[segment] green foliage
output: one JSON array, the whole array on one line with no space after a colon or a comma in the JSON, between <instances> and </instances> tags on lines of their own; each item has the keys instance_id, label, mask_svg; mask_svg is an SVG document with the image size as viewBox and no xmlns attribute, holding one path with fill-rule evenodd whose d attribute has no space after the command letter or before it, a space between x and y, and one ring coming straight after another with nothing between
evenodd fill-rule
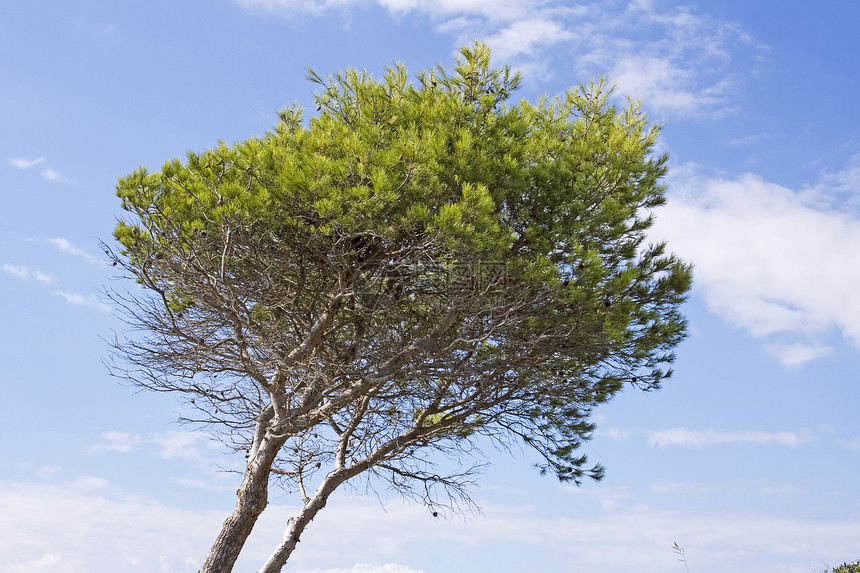
<instances>
[{"instance_id":1,"label":"green foliage","mask_svg":"<svg viewBox=\"0 0 860 573\"><path fill-rule=\"evenodd\" d=\"M593 406L608 401L626 383L653 390L670 374L674 348L685 336L686 322L678 310L692 284L689 265L645 240L654 209L663 204L667 157L653 155L658 132L633 101L620 108L610 101L611 88L600 79L538 102L509 103L521 79L508 68L492 68L486 45L463 48L452 73L440 67L419 73L413 83L402 66L390 67L379 81L354 69L323 78L310 70L308 78L319 85L318 114L305 121L299 108L284 109L273 132L231 145L223 144L166 163L159 172L140 169L119 180L117 192L129 217L119 222L114 234L122 249L116 258L154 298L137 319L155 333L145 351L129 357L140 364L158 357L150 387L187 393L203 387L216 411L211 420L246 432L269 401L285 401L302 413L320 407L343 427L381 432L421 435L421 440L468 440L477 435L520 437L544 456L542 468L568 481L602 474L599 466L586 471L577 450L594 428L587 420ZM496 284L473 280L458 290L451 286L464 268L504 268ZM360 382L385 378L360 401L347 390ZM206 372L224 374L218 381L182 383Z\"/></svg>"}]
</instances>

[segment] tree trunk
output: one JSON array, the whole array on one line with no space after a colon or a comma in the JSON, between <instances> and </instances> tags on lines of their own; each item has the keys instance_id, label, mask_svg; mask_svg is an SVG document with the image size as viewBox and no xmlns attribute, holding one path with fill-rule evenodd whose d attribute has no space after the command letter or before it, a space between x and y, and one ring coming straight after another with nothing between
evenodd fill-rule
<instances>
[{"instance_id":1,"label":"tree trunk","mask_svg":"<svg viewBox=\"0 0 860 573\"><path fill-rule=\"evenodd\" d=\"M301 512L288 520L285 532L279 545L257 573L279 573L296 547L305 528L316 515L326 504L329 497L340 485L378 463L387 455L408 443L418 435L428 430L414 427L407 432L387 441L364 459L349 466L339 466L325 477L313 496L306 500Z\"/></svg>"},{"instance_id":2,"label":"tree trunk","mask_svg":"<svg viewBox=\"0 0 860 573\"><path fill-rule=\"evenodd\" d=\"M340 470L328 475L322 482L314 496L308 499L300 513L288 520L285 532L279 545L257 573L280 573L283 567L300 540L300 536L309 523L326 504L329 497L336 488L355 473Z\"/></svg>"},{"instance_id":3,"label":"tree trunk","mask_svg":"<svg viewBox=\"0 0 860 573\"><path fill-rule=\"evenodd\" d=\"M263 439L258 450L248 463L243 481L237 492L237 505L232 515L224 522L221 532L210 550L199 573L230 573L242 549L258 518L266 508L268 500L268 486L272 464L285 439L272 439L267 437Z\"/></svg>"}]
</instances>

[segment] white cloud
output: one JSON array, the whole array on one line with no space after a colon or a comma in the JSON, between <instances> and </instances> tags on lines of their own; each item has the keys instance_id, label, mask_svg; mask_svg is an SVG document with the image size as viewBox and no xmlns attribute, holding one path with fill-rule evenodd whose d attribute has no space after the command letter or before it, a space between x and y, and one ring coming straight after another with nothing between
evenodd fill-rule
<instances>
[{"instance_id":1,"label":"white cloud","mask_svg":"<svg viewBox=\"0 0 860 573\"><path fill-rule=\"evenodd\" d=\"M109 483L107 479L91 476L80 476L75 479L66 483L66 486L71 489L86 493L102 490L108 487Z\"/></svg>"},{"instance_id":2,"label":"white cloud","mask_svg":"<svg viewBox=\"0 0 860 573\"><path fill-rule=\"evenodd\" d=\"M391 563L386 565L357 564L352 567L348 568L318 569L297 571L296 573L425 573L423 570L413 569L407 566Z\"/></svg>"},{"instance_id":3,"label":"white cloud","mask_svg":"<svg viewBox=\"0 0 860 573\"><path fill-rule=\"evenodd\" d=\"M344 9L354 5L359 5L364 3L356 0L234 0L242 7L250 10L268 12L279 14L283 16L291 17L304 14L323 14L334 9Z\"/></svg>"},{"instance_id":4,"label":"white cloud","mask_svg":"<svg viewBox=\"0 0 860 573\"><path fill-rule=\"evenodd\" d=\"M651 493L663 495L676 495L681 494L685 495L708 496L712 496L713 494L722 492L725 488L724 486L709 484L668 482L668 483L651 485L649 489Z\"/></svg>"},{"instance_id":5,"label":"white cloud","mask_svg":"<svg viewBox=\"0 0 860 573\"><path fill-rule=\"evenodd\" d=\"M82 258L87 262L94 265L105 264L105 261L91 254L76 246L67 239L59 237L43 239L27 239L32 242L38 242L51 244L60 250L66 253Z\"/></svg>"},{"instance_id":6,"label":"white cloud","mask_svg":"<svg viewBox=\"0 0 860 573\"><path fill-rule=\"evenodd\" d=\"M564 28L562 24L547 18L532 18L514 22L497 33L486 38L487 42L493 51L493 56L500 60L505 61L514 56L522 54L529 55L534 54L537 49L574 38L572 33Z\"/></svg>"},{"instance_id":7,"label":"white cloud","mask_svg":"<svg viewBox=\"0 0 860 573\"><path fill-rule=\"evenodd\" d=\"M43 157L39 157L34 159L18 158L9 158L8 163L14 167L24 170L28 169L42 162L46 159Z\"/></svg>"},{"instance_id":8,"label":"white cloud","mask_svg":"<svg viewBox=\"0 0 860 573\"><path fill-rule=\"evenodd\" d=\"M28 280L33 279L45 284L49 284L56 281L56 277L43 273L37 269L33 269L23 266L17 266L9 264L3 264L0 269L4 272L22 280Z\"/></svg>"},{"instance_id":9,"label":"white cloud","mask_svg":"<svg viewBox=\"0 0 860 573\"><path fill-rule=\"evenodd\" d=\"M56 281L56 277L49 275L43 273L37 269L31 270L31 275L38 281L47 284L49 284Z\"/></svg>"},{"instance_id":10,"label":"white cloud","mask_svg":"<svg viewBox=\"0 0 860 573\"><path fill-rule=\"evenodd\" d=\"M628 507L635 499L634 494L625 487L605 487L583 488L579 486L567 484L559 485L559 490L567 493L592 499L597 501L603 511L615 511L624 507Z\"/></svg>"},{"instance_id":11,"label":"white cloud","mask_svg":"<svg viewBox=\"0 0 860 573\"><path fill-rule=\"evenodd\" d=\"M15 266L8 264L4 264L1 269L8 274L9 274L23 280L27 280L30 275L29 269L25 267L21 266Z\"/></svg>"},{"instance_id":12,"label":"white cloud","mask_svg":"<svg viewBox=\"0 0 860 573\"><path fill-rule=\"evenodd\" d=\"M714 484L692 483L668 482L669 483L652 484L648 490L654 494L676 496L680 495L713 498L718 495L729 495L736 498L741 495L753 495L761 497L786 496L799 493L797 488L791 485L743 483L724 483Z\"/></svg>"},{"instance_id":13,"label":"white cloud","mask_svg":"<svg viewBox=\"0 0 860 573\"><path fill-rule=\"evenodd\" d=\"M696 115L704 110L719 108L722 104L731 87L731 83L727 78L701 87L697 70L681 65L672 59L660 54L644 55L627 54L626 56L615 58L607 74L623 93L628 94L645 103L648 109L659 113L686 116Z\"/></svg>"},{"instance_id":14,"label":"white cloud","mask_svg":"<svg viewBox=\"0 0 860 573\"><path fill-rule=\"evenodd\" d=\"M219 512L189 511L171 507L144 498L116 496L106 491L106 481L101 478L86 477L60 484L3 483L0 489L0 535L0 571L28 572L44 570L56 573L128 571L131 563L137 562L139 571L191 571L200 566L208 539L213 539L223 515Z\"/></svg>"},{"instance_id":15,"label":"white cloud","mask_svg":"<svg viewBox=\"0 0 860 573\"><path fill-rule=\"evenodd\" d=\"M95 308L103 312L111 313L113 309L110 305L101 302L96 296L91 294L85 296L81 294L62 291L55 291L54 294L62 297L72 304L78 306L86 306Z\"/></svg>"},{"instance_id":16,"label":"white cloud","mask_svg":"<svg viewBox=\"0 0 860 573\"><path fill-rule=\"evenodd\" d=\"M850 212L856 216L860 216L860 153L856 153L848 162L845 168L835 173L824 173L816 185L805 188L802 192L804 198L821 209L831 209L846 212Z\"/></svg>"},{"instance_id":17,"label":"white cloud","mask_svg":"<svg viewBox=\"0 0 860 573\"><path fill-rule=\"evenodd\" d=\"M782 365L788 368L796 368L812 360L831 354L835 350L831 347L819 344L787 343L774 343L763 346L766 351L777 358Z\"/></svg>"},{"instance_id":18,"label":"white cloud","mask_svg":"<svg viewBox=\"0 0 860 573\"><path fill-rule=\"evenodd\" d=\"M658 447L679 446L700 446L718 444L771 444L795 447L808 443L812 439L810 433L749 431L737 432L726 432L713 429L701 430L694 430L683 428L674 428L649 432L648 441Z\"/></svg>"},{"instance_id":19,"label":"white cloud","mask_svg":"<svg viewBox=\"0 0 860 573\"><path fill-rule=\"evenodd\" d=\"M43 554L35 559L15 562L8 565L3 571L7 573L32 573L42 571L56 571L55 566L61 563L62 557L60 554L48 552Z\"/></svg>"},{"instance_id":20,"label":"white cloud","mask_svg":"<svg viewBox=\"0 0 860 573\"><path fill-rule=\"evenodd\" d=\"M45 158L40 156L40 157L34 159L20 158L10 158L6 161L12 166L22 170L26 170L44 162ZM74 180L63 175L51 167L47 167L41 171L41 177L51 182L64 183L74 183Z\"/></svg>"},{"instance_id":21,"label":"white cloud","mask_svg":"<svg viewBox=\"0 0 860 573\"><path fill-rule=\"evenodd\" d=\"M219 447L216 443L208 439L204 433L197 431L171 431L143 436L138 433L131 433L115 431L101 433L98 440L87 448L88 453L112 452L119 453L129 453L143 446L155 452L162 459L185 459L202 460L206 459L203 448L206 447L210 449Z\"/></svg>"},{"instance_id":22,"label":"white cloud","mask_svg":"<svg viewBox=\"0 0 860 573\"><path fill-rule=\"evenodd\" d=\"M860 349L860 298L856 287L860 282L860 218L826 203L837 195L828 191L824 183L814 188L795 191L767 181L754 174L746 174L734 179L700 176L695 166L682 166L669 180L671 192L668 204L659 211L654 231L656 237L668 240L671 249L695 264L695 288L700 289L709 308L735 326L766 340L766 349L789 368L830 353L830 349L815 339L835 327Z\"/></svg>"},{"instance_id":23,"label":"white cloud","mask_svg":"<svg viewBox=\"0 0 860 573\"><path fill-rule=\"evenodd\" d=\"M558 0L304 0L234 0L247 9L274 13L289 18L304 14L324 15L336 10L341 13L352 7L376 3L397 16L410 12L431 17L437 24L437 32L453 35L458 47L476 38L485 39L493 48L496 59L513 64L527 74L525 80L557 73L575 73L582 78L605 74L621 91L642 100L646 110L671 116L694 116L726 113L731 107L731 96L741 76L752 74L765 48L735 24L719 20L684 6L668 6L642 1L626 3L586 2L574 5Z\"/></svg>"},{"instance_id":24,"label":"white cloud","mask_svg":"<svg viewBox=\"0 0 860 573\"><path fill-rule=\"evenodd\" d=\"M438 18L449 17L462 14L479 16L493 20L508 21L525 16L532 12L541 3L533 0L361 0L234 0L245 9L274 13L288 18L306 14L315 14L320 15L335 10L341 11L354 7L359 7L371 4L377 4L394 13L403 13L411 11L426 13Z\"/></svg>"},{"instance_id":25,"label":"white cloud","mask_svg":"<svg viewBox=\"0 0 860 573\"><path fill-rule=\"evenodd\" d=\"M674 428L661 430L620 428L607 428L600 434L614 440L626 440L633 436L644 435L648 443L654 446L662 447L675 446L699 446L725 444L771 444L795 447L812 442L813 436L807 428L796 432L736 431L725 431L713 429L700 430L684 428Z\"/></svg>"},{"instance_id":26,"label":"white cloud","mask_svg":"<svg viewBox=\"0 0 860 573\"><path fill-rule=\"evenodd\" d=\"M46 168L41 172L41 176L48 181L66 183L71 181L70 179L61 174L55 170L51 168Z\"/></svg>"},{"instance_id":27,"label":"white cloud","mask_svg":"<svg viewBox=\"0 0 860 573\"><path fill-rule=\"evenodd\" d=\"M577 70L586 73L606 73L610 81L617 84L620 91L641 100L646 110L666 116L694 116L722 114L731 109L730 97L740 76L753 73L755 59L766 49L734 24L716 19L684 6L673 6L665 11L652 2L631 2L621 13L604 10L581 43L582 55L577 58Z\"/></svg>"},{"instance_id":28,"label":"white cloud","mask_svg":"<svg viewBox=\"0 0 860 573\"><path fill-rule=\"evenodd\" d=\"M779 486L773 485L766 485L758 488L758 494L765 496L786 496L795 494L799 491L796 487L789 485L783 485Z\"/></svg>"},{"instance_id":29,"label":"white cloud","mask_svg":"<svg viewBox=\"0 0 860 573\"><path fill-rule=\"evenodd\" d=\"M537 8L539 2L531 0L380 0L379 4L387 8L397 10L413 10L430 13L440 17L460 14L477 15L490 19L508 21L525 16Z\"/></svg>"},{"instance_id":30,"label":"white cloud","mask_svg":"<svg viewBox=\"0 0 860 573\"><path fill-rule=\"evenodd\" d=\"M188 478L174 477L169 479L170 482L185 487L197 489L209 489L211 486L211 484L203 480L192 478Z\"/></svg>"},{"instance_id":31,"label":"white cloud","mask_svg":"<svg viewBox=\"0 0 860 573\"><path fill-rule=\"evenodd\" d=\"M142 439L140 434L134 434L122 432L111 431L100 434L100 441L88 446L87 451L91 453L104 452L102 451L111 452L126 453L130 452L141 443Z\"/></svg>"},{"instance_id":32,"label":"white cloud","mask_svg":"<svg viewBox=\"0 0 860 573\"><path fill-rule=\"evenodd\" d=\"M205 443L209 443L205 435L199 432L172 431L150 436L149 441L159 447L159 456L164 459L184 458L187 459L202 459L202 453L199 445L201 441Z\"/></svg>"},{"instance_id":33,"label":"white cloud","mask_svg":"<svg viewBox=\"0 0 860 573\"><path fill-rule=\"evenodd\" d=\"M611 427L600 431L601 435L617 440L625 440L633 436L636 432L631 429L624 429Z\"/></svg>"},{"instance_id":34,"label":"white cloud","mask_svg":"<svg viewBox=\"0 0 860 573\"><path fill-rule=\"evenodd\" d=\"M745 573L808 573L819 560L853 559L860 528L858 519L785 518L750 512L692 510L669 511L638 507L599 512L549 512L526 506L485 505L485 516L465 521L434 520L414 506L381 508L374 498L341 496L331 502L303 535L301 546L291 561L291 570L300 573L418 573L429 569L414 562L426 562L437 551L463 559L462 570L521 571L521 559L506 562L510 554L539 556L559 564L576 563L576 571L663 573L675 562L670 543L676 539L703 570ZM126 495L104 488L89 491L66 484L3 483L0 490L0 571L38 571L34 563L58 573L127 571L132 563L141 571L196 571L229 509L218 511L181 509L150 499ZM297 509L272 503L263 515L235 570L255 570L279 539L285 520ZM467 560L478 550L492 561L483 569ZM337 551L332 551L332 539L337 540ZM342 555L351 556L344 565Z\"/></svg>"}]
</instances>

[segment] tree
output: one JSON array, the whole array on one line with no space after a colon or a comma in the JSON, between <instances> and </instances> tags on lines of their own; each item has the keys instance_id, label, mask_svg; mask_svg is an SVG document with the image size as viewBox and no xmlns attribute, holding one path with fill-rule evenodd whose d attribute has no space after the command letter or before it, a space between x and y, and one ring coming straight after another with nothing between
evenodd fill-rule
<instances>
[{"instance_id":1,"label":"tree","mask_svg":"<svg viewBox=\"0 0 860 573\"><path fill-rule=\"evenodd\" d=\"M687 327L679 309L691 285L690 266L645 240L653 209L664 203L666 157L652 155L657 133L635 103L616 108L604 81L593 82L537 103L507 104L521 79L508 68L491 68L489 48L479 43L461 50L452 73L439 66L410 81L402 66L389 67L381 81L351 69L324 79L310 71L308 78L320 85L318 115L305 122L298 107L284 109L273 132L229 146L225 144L166 163L159 173L140 169L120 180L117 187L126 215L114 229L119 248L108 255L141 287L113 295L136 334L113 341L115 371L145 389L181 394L198 413L186 419L205 425L248 459L236 504L200 571L229 572L266 503L269 487L275 480L301 493L302 510L287 522L283 539L260 571L280 572L306 527L336 488L360 475L423 501L434 512L470 503L467 491L476 466L440 476L439 455L481 461L479 443L523 444L540 454L540 469L568 482L601 477L603 468L589 465L578 449L595 428L588 420L593 407L607 401L627 383L650 391L669 375L675 349Z\"/></svg>"}]
</instances>

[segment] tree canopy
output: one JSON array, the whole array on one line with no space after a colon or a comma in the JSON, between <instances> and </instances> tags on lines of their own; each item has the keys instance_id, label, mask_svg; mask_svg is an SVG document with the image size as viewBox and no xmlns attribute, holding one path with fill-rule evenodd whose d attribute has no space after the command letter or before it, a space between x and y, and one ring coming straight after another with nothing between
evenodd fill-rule
<instances>
[{"instance_id":1,"label":"tree canopy","mask_svg":"<svg viewBox=\"0 0 860 573\"><path fill-rule=\"evenodd\" d=\"M138 170L119 180L117 191L127 215L116 225L113 259L140 287L113 294L135 332L114 342L117 371L147 389L179 393L197 410L189 419L207 426L248 457L237 504L200 571L229 571L267 500L268 485L275 479L300 493L304 507L287 525L283 540L260 571L280 571L305 527L339 485L362 474L427 503L431 510L468 499L471 468L443 476L433 467L439 453L480 460L480 441L518 442L539 453L541 470L571 481L601 477L602 467L589 465L579 448L594 430L589 414L627 384L654 390L667 375L687 325L679 309L691 284L690 266L646 240L654 209L665 202L666 156L653 154L658 131L632 101L617 107L605 82L597 80L535 103L509 103L521 79L507 67L492 67L488 47L478 43L461 50L452 72L439 67L419 73L412 82L403 66L391 66L380 80L353 69L324 78L310 71L308 78L319 85L317 114L306 121L298 107L285 108L272 132L230 145L223 143L166 163L160 171Z\"/></svg>"}]
</instances>

